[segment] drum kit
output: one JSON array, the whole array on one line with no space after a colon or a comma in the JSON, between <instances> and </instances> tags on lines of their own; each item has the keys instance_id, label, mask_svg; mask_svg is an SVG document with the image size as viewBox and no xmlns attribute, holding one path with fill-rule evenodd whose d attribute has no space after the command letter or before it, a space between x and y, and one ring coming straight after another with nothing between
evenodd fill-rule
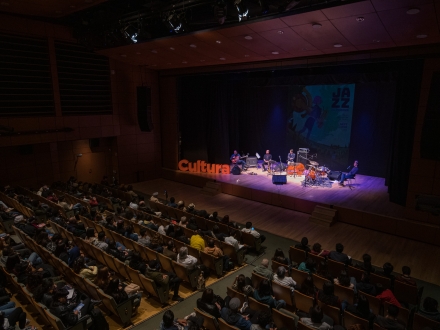
<instances>
[{"instance_id":1,"label":"drum kit","mask_svg":"<svg viewBox=\"0 0 440 330\"><path fill-rule=\"evenodd\" d=\"M327 176L327 175L330 171L330 169L324 166L319 166L319 163L315 161L309 160L307 161L311 164L307 165L308 169L304 171L305 178L303 182L305 186L309 185L310 186L330 186L331 188L331 183Z\"/></svg>"}]
</instances>

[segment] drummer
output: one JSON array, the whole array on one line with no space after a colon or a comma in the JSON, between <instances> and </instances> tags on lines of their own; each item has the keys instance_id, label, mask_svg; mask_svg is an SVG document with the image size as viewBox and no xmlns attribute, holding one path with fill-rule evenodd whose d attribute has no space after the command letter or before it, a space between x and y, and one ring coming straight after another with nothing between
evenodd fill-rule
<instances>
[{"instance_id":1,"label":"drummer","mask_svg":"<svg viewBox=\"0 0 440 330\"><path fill-rule=\"evenodd\" d=\"M287 156L287 160L288 164L293 163L295 159L295 152L294 154L293 149L290 149L290 151Z\"/></svg>"}]
</instances>

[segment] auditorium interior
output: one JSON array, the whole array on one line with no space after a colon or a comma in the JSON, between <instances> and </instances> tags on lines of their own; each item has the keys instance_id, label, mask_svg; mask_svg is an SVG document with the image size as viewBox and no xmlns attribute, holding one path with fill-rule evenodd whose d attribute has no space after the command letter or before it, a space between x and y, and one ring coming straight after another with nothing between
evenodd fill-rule
<instances>
[{"instance_id":1,"label":"auditorium interior","mask_svg":"<svg viewBox=\"0 0 440 330\"><path fill-rule=\"evenodd\" d=\"M192 313L203 318L206 330L236 329L231 325L197 309L203 289L196 287L201 272L192 272L156 251L109 229L89 214L112 218L133 230L137 240L143 227L164 246L170 240L196 258L210 273L204 284L220 296L248 301L253 310L268 312L279 329L311 329L291 315L310 311L304 307L321 306L337 325L347 328L362 322L342 308L335 312L316 298L298 302L299 286L291 296L273 281L272 294L287 302L284 314L232 289L235 277L244 273L257 287L262 280L252 271L281 248L290 259L286 269L297 283L308 275L296 268L310 259L316 262L315 284L327 281L317 273L320 267L346 272L360 283L364 274L355 265L370 253L378 282L394 291L406 329L440 329L440 312L435 322L419 315L426 297L440 298L440 141L436 133L440 123L440 0L63 0L0 0L0 174L1 240L6 233L17 244L35 253L56 273L52 275L91 299L111 329L159 329L164 313L171 310L179 320ZM17 225L26 222L38 232L60 235L61 239L79 248L97 269L108 267L113 277L127 284L133 283L142 294L139 307L134 308L135 296L119 305L92 281L81 276ZM30 323L26 329L99 329L99 318L82 316L75 325L67 325L35 297L28 284L17 282L16 269L7 269L2 250L0 280L16 309L21 307ZM176 302L168 285L161 286L117 259L90 244L84 233L88 227L123 246L130 253L137 251L145 261L158 260L163 272L176 274L182 280L178 294L185 300ZM214 239L232 265L227 271L221 260L150 228L147 223L177 228L182 218L193 218L208 245L214 225L227 236L236 232L245 249L229 249L232 245ZM294 247L306 236L310 247L319 242L324 250L333 251L340 242L353 262L348 266ZM341 184L329 177L333 173L350 172L356 159L360 165L355 177ZM369 305L376 315L387 316L387 303L372 295ZM417 285L412 287L396 280L407 265ZM67 202L71 210L41 195L43 186ZM268 148L276 164L265 173L261 165ZM394 266L392 281L378 274L388 262ZM244 156L244 165L236 167L231 160L234 149ZM297 156L291 173L285 158L291 148ZM256 237L241 231L248 221L261 235ZM213 212L230 217L231 225L213 220ZM71 222L84 228L83 236L69 230ZM350 305L359 301L357 292L344 297ZM198 231L182 228L188 242ZM279 263L272 260L269 266L276 273ZM169 205L172 196L177 207ZM297 172L298 164L306 171Z\"/></svg>"}]
</instances>

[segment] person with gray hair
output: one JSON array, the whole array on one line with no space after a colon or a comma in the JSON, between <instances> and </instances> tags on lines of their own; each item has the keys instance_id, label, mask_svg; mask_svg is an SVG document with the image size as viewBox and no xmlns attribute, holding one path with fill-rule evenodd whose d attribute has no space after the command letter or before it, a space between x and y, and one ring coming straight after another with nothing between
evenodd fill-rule
<instances>
[{"instance_id":1,"label":"person with gray hair","mask_svg":"<svg viewBox=\"0 0 440 330\"><path fill-rule=\"evenodd\" d=\"M253 273L254 272L259 275L268 278L266 279L272 280L273 278L273 274L271 270L269 268L269 260L266 258L264 258L261 262L261 264L253 269Z\"/></svg>"},{"instance_id":2,"label":"person with gray hair","mask_svg":"<svg viewBox=\"0 0 440 330\"><path fill-rule=\"evenodd\" d=\"M292 277L286 276L287 271L284 266L280 266L279 268L278 266L277 272L274 276L273 280L277 283L285 286L290 287L291 291L293 292L296 285L296 283L293 279Z\"/></svg>"},{"instance_id":3,"label":"person with gray hair","mask_svg":"<svg viewBox=\"0 0 440 330\"><path fill-rule=\"evenodd\" d=\"M186 227L188 220L187 222L187 217L183 216L182 216L180 221L179 224L181 227Z\"/></svg>"},{"instance_id":4,"label":"person with gray hair","mask_svg":"<svg viewBox=\"0 0 440 330\"><path fill-rule=\"evenodd\" d=\"M194 257L190 255L188 255L188 248L184 246L179 249L179 252L177 256L177 262L183 265L188 269L191 270L195 268L195 267L198 262L197 258Z\"/></svg>"}]
</instances>

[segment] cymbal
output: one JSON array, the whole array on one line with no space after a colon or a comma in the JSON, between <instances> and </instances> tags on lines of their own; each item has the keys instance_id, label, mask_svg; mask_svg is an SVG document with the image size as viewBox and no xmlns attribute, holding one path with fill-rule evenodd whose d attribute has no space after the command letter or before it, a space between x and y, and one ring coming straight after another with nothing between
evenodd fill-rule
<instances>
[{"instance_id":1,"label":"cymbal","mask_svg":"<svg viewBox=\"0 0 440 330\"><path fill-rule=\"evenodd\" d=\"M319 163L315 161L309 160L309 162L310 164L315 166L319 166Z\"/></svg>"}]
</instances>

